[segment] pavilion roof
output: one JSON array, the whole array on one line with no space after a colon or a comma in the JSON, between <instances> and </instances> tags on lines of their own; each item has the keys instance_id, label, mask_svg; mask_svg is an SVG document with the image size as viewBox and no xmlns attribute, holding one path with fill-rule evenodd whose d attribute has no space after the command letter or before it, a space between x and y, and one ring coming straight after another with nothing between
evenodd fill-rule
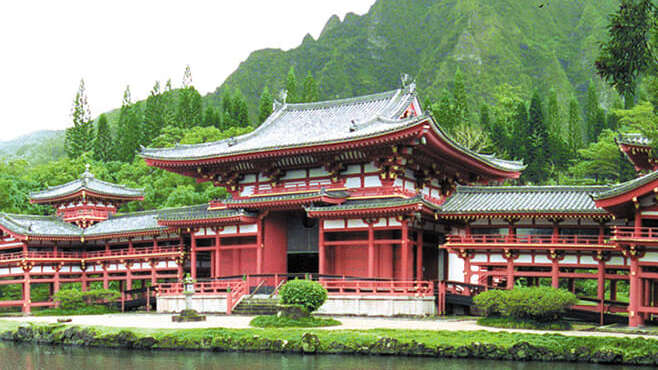
<instances>
[{"instance_id":1,"label":"pavilion roof","mask_svg":"<svg viewBox=\"0 0 658 370\"><path fill-rule=\"evenodd\" d=\"M208 204L193 206L145 211L111 215L108 219L97 223L85 229L61 220L55 216L45 216L23 215L0 213L0 227L14 234L31 238L47 238L72 240L81 239L95 239L119 235L154 234L168 230L167 221L195 220L212 220L242 216L255 217L255 214L238 209L208 210Z\"/></svg>"},{"instance_id":2,"label":"pavilion roof","mask_svg":"<svg viewBox=\"0 0 658 370\"><path fill-rule=\"evenodd\" d=\"M651 140L640 133L620 133L616 140L618 144L634 145L641 146L647 146L651 144Z\"/></svg>"},{"instance_id":3,"label":"pavilion roof","mask_svg":"<svg viewBox=\"0 0 658 370\"><path fill-rule=\"evenodd\" d=\"M79 193L83 191L97 195L130 200L138 200L143 199L144 194L143 189L130 188L125 186L111 183L96 179L93 174L91 174L88 169L78 179L61 185L50 187L42 191L30 193L30 197L32 201L37 203L46 202L53 200L65 198Z\"/></svg>"},{"instance_id":4,"label":"pavilion roof","mask_svg":"<svg viewBox=\"0 0 658 370\"><path fill-rule=\"evenodd\" d=\"M599 194L610 188L606 186L458 186L454 192L441 207L439 215L481 215L558 214L608 214L605 210L597 207L592 199L591 194Z\"/></svg>"},{"instance_id":5,"label":"pavilion roof","mask_svg":"<svg viewBox=\"0 0 658 370\"><path fill-rule=\"evenodd\" d=\"M658 171L654 171L647 174L611 187L606 191L600 192L591 196L596 201L612 198L632 191L650 183L654 181L658 180Z\"/></svg>"},{"instance_id":6,"label":"pavilion roof","mask_svg":"<svg viewBox=\"0 0 658 370\"><path fill-rule=\"evenodd\" d=\"M396 197L382 198L356 199L348 200L339 205L325 206L313 206L305 207L306 212L312 216L316 214L332 214L339 215L343 213L370 213L374 212L389 213L395 213L402 209L409 210L413 209L418 210L424 209L429 211L433 211L437 209L437 205L424 199L422 195L412 197Z\"/></svg>"},{"instance_id":7,"label":"pavilion roof","mask_svg":"<svg viewBox=\"0 0 658 370\"><path fill-rule=\"evenodd\" d=\"M458 151L499 170L510 172L518 172L525 168L522 162L501 160L489 155L484 155L473 152L453 141L430 116L421 113L414 87L411 85L405 88L371 95L321 102L281 105L253 132L237 137L209 143L188 145L178 145L173 148L143 148L140 155L148 161L171 162L182 163L223 158L261 152L301 148L312 146L334 144L378 137L430 122L437 134ZM419 115L402 118L403 113L413 103Z\"/></svg>"}]
</instances>

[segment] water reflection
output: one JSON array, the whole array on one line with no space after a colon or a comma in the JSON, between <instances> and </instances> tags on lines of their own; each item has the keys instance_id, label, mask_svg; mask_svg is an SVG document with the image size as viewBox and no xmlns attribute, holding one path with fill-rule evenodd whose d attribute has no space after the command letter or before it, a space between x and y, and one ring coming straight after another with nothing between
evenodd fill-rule
<instances>
[{"instance_id":1,"label":"water reflection","mask_svg":"<svg viewBox=\"0 0 658 370\"><path fill-rule=\"evenodd\" d=\"M519 362L422 358L367 356L310 355L243 353L181 352L161 351L134 351L107 349L41 346L0 342L0 370L25 369L49 369L76 370L81 369L108 370L138 369L143 370L188 369L192 370L227 369L252 369L259 370L282 369L325 369L329 370L350 369L411 369L415 370L428 369L450 370L455 369L488 369L550 370L561 369L592 370L596 369L607 370L630 369L634 367L563 363Z\"/></svg>"}]
</instances>

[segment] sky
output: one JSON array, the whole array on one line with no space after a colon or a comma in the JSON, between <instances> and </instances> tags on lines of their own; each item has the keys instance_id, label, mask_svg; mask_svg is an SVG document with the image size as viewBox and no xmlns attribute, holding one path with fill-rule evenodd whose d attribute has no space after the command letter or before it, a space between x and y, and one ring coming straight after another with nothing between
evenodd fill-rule
<instances>
[{"instance_id":1,"label":"sky","mask_svg":"<svg viewBox=\"0 0 658 370\"><path fill-rule=\"evenodd\" d=\"M376 0L276 0L202 1L134 0L36 1L0 1L0 126L0 142L40 130L64 129L72 125L70 114L73 100L81 79L85 80L90 108L93 116L120 106L124 90L129 84L133 101L146 98L155 81L172 80L174 87L180 86L185 66L190 65L194 86L203 94L214 91L253 51L264 48L290 49L298 46L308 32L316 39L330 16L336 13L342 20L347 12L365 14Z\"/></svg>"}]
</instances>

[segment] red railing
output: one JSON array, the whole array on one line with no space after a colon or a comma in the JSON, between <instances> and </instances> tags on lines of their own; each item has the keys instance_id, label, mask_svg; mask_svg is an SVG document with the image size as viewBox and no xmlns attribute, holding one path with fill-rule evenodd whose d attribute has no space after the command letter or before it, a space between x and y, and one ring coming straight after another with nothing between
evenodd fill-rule
<instances>
[{"instance_id":1,"label":"red railing","mask_svg":"<svg viewBox=\"0 0 658 370\"><path fill-rule=\"evenodd\" d=\"M195 291L194 295L216 295L225 296L227 300L227 314L230 315L232 311L240 302L242 297L249 293L249 288L246 280L238 279L234 280L215 281L205 282L198 282L194 284ZM162 283L157 286L157 296L163 296L182 295L184 292L184 283Z\"/></svg>"},{"instance_id":2,"label":"red railing","mask_svg":"<svg viewBox=\"0 0 658 370\"><path fill-rule=\"evenodd\" d=\"M355 295L372 295L405 296L417 296L424 297L434 295L432 282L428 281L381 281L359 280L319 280L320 284L327 289L328 294Z\"/></svg>"},{"instance_id":3,"label":"red railing","mask_svg":"<svg viewBox=\"0 0 658 370\"><path fill-rule=\"evenodd\" d=\"M621 239L656 239L658 242L658 228L646 227L642 227L638 228L631 226L615 226L612 230L612 234L614 238Z\"/></svg>"},{"instance_id":4,"label":"red railing","mask_svg":"<svg viewBox=\"0 0 658 370\"><path fill-rule=\"evenodd\" d=\"M16 252L14 253L6 253L0 254L0 261L4 261L21 259L25 257L24 256L23 252Z\"/></svg>"},{"instance_id":5,"label":"red railing","mask_svg":"<svg viewBox=\"0 0 658 370\"><path fill-rule=\"evenodd\" d=\"M318 191L323 188L327 190L340 189L344 188L346 186L342 183L317 184L309 185L302 183L294 184L296 183L289 183L268 189L254 189L254 195L264 195L282 193L290 192L313 191Z\"/></svg>"},{"instance_id":6,"label":"red railing","mask_svg":"<svg viewBox=\"0 0 658 370\"><path fill-rule=\"evenodd\" d=\"M106 251L102 250L102 251L87 252L80 258L85 258L90 259L94 258L115 257L119 257L129 255L145 255L158 254L175 253L180 251L180 246L164 246L160 247L149 247L135 248L131 250L127 248L118 249Z\"/></svg>"},{"instance_id":7,"label":"red railing","mask_svg":"<svg viewBox=\"0 0 658 370\"><path fill-rule=\"evenodd\" d=\"M492 234L474 234L470 235L447 235L447 243L462 244L558 244L599 245L604 243L604 239L597 235L559 235L555 236L549 235L514 235Z\"/></svg>"}]
</instances>

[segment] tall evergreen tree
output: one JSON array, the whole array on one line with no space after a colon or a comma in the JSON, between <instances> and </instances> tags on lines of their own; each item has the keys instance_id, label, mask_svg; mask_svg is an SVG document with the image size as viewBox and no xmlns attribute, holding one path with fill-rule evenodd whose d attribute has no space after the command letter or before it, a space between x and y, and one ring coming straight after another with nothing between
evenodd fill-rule
<instances>
[{"instance_id":1,"label":"tall evergreen tree","mask_svg":"<svg viewBox=\"0 0 658 370\"><path fill-rule=\"evenodd\" d=\"M259 124L265 121L271 114L273 110L273 98L266 85L262 93L260 98L259 109Z\"/></svg>"},{"instance_id":2,"label":"tall evergreen tree","mask_svg":"<svg viewBox=\"0 0 658 370\"><path fill-rule=\"evenodd\" d=\"M444 89L441 94L439 102L432 105L432 112L439 125L450 132L455 128L457 124L452 104L452 99L450 93Z\"/></svg>"},{"instance_id":3,"label":"tall evergreen tree","mask_svg":"<svg viewBox=\"0 0 658 370\"><path fill-rule=\"evenodd\" d=\"M138 109L132 102L129 86L127 86L123 98L122 105L119 116L117 142L118 140L117 151L117 159L124 162L132 162L138 149L142 134L139 114Z\"/></svg>"},{"instance_id":4,"label":"tall evergreen tree","mask_svg":"<svg viewBox=\"0 0 658 370\"><path fill-rule=\"evenodd\" d=\"M558 97L555 89L551 88L549 92L547 104L547 125L551 133L554 133L560 136L563 128L562 118L562 114L560 108Z\"/></svg>"},{"instance_id":5,"label":"tall evergreen tree","mask_svg":"<svg viewBox=\"0 0 658 370\"><path fill-rule=\"evenodd\" d=\"M656 61L657 56L653 53L650 43L651 34L656 32L655 6L652 0L621 0L619 10L611 15L608 27L608 41L602 44L599 57L595 63L599 75L607 81L624 97L626 110L631 108L634 103L634 98L638 77Z\"/></svg>"},{"instance_id":6,"label":"tall evergreen tree","mask_svg":"<svg viewBox=\"0 0 658 370\"><path fill-rule=\"evenodd\" d=\"M582 134L583 130L579 104L575 98L572 98L569 104L568 117L568 121L567 125L568 129L567 143L569 150L574 157L577 154L578 150L582 148L583 144Z\"/></svg>"},{"instance_id":7,"label":"tall evergreen tree","mask_svg":"<svg viewBox=\"0 0 658 370\"><path fill-rule=\"evenodd\" d=\"M547 177L547 160L550 153L548 131L543 114L540 97L537 90L532 95L528 116L529 123L532 133L529 137L529 146L527 152L527 156L528 166L524 174L528 180L537 183L544 181Z\"/></svg>"},{"instance_id":8,"label":"tall evergreen tree","mask_svg":"<svg viewBox=\"0 0 658 370\"><path fill-rule=\"evenodd\" d=\"M149 145L154 138L158 136L165 125L165 116L167 107L165 105L165 99L161 91L160 82L156 81L145 104L144 119L144 134L142 138L144 145Z\"/></svg>"},{"instance_id":9,"label":"tall evergreen tree","mask_svg":"<svg viewBox=\"0 0 658 370\"><path fill-rule=\"evenodd\" d=\"M177 116L178 126L184 128L190 128L196 126L201 125L203 117L202 102L202 97L192 84L192 77L189 65L185 69L183 80L183 86L179 92L177 108Z\"/></svg>"},{"instance_id":10,"label":"tall evergreen tree","mask_svg":"<svg viewBox=\"0 0 658 370\"><path fill-rule=\"evenodd\" d=\"M455 122L459 123L468 121L468 109L467 98L464 80L464 77L459 67L458 67L455 73L454 79L453 96L453 115L455 118Z\"/></svg>"},{"instance_id":11,"label":"tall evergreen tree","mask_svg":"<svg viewBox=\"0 0 658 370\"><path fill-rule=\"evenodd\" d=\"M73 123L73 127L67 128L65 136L65 149L68 157L72 159L78 157L84 153L93 149L93 137L94 139L93 124L91 118L91 113L89 108L84 80L81 79L78 91L76 93L72 108L71 115Z\"/></svg>"},{"instance_id":12,"label":"tall evergreen tree","mask_svg":"<svg viewBox=\"0 0 658 370\"><path fill-rule=\"evenodd\" d=\"M533 133L528 120L528 110L525 102L519 101L516 106L516 110L513 116L511 134L513 139L517 144L510 147L510 154L513 158L524 159L527 164L530 160L529 155L529 147L531 146L530 139Z\"/></svg>"},{"instance_id":13,"label":"tall evergreen tree","mask_svg":"<svg viewBox=\"0 0 658 370\"><path fill-rule=\"evenodd\" d=\"M97 127L96 137L94 141L94 159L98 161L106 162L112 160L112 137L107 118L106 114L101 114L98 120Z\"/></svg>"},{"instance_id":14,"label":"tall evergreen tree","mask_svg":"<svg viewBox=\"0 0 658 370\"><path fill-rule=\"evenodd\" d=\"M233 110L233 98L228 87L223 93L221 101L222 119L223 130L235 125L232 114Z\"/></svg>"},{"instance_id":15,"label":"tall evergreen tree","mask_svg":"<svg viewBox=\"0 0 658 370\"><path fill-rule=\"evenodd\" d=\"M305 78L303 86L303 102L314 102L319 100L318 86L312 75L309 70Z\"/></svg>"},{"instance_id":16,"label":"tall evergreen tree","mask_svg":"<svg viewBox=\"0 0 658 370\"><path fill-rule=\"evenodd\" d=\"M588 142L592 142L596 141L600 133L605 127L605 116L599 105L599 96L594 83L590 81L587 92L585 111L585 124Z\"/></svg>"},{"instance_id":17,"label":"tall evergreen tree","mask_svg":"<svg viewBox=\"0 0 658 370\"><path fill-rule=\"evenodd\" d=\"M249 125L248 108L245 97L240 90L235 89L232 95L231 118L235 125L239 127L245 127Z\"/></svg>"},{"instance_id":18,"label":"tall evergreen tree","mask_svg":"<svg viewBox=\"0 0 658 370\"><path fill-rule=\"evenodd\" d=\"M167 126L177 126L177 114L176 93L173 89L172 84L170 78L166 83L161 99L162 99L162 105L164 110L163 117L163 128Z\"/></svg>"},{"instance_id":19,"label":"tall evergreen tree","mask_svg":"<svg viewBox=\"0 0 658 370\"><path fill-rule=\"evenodd\" d=\"M221 129L221 116L219 110L211 106L207 106L204 114L202 126L207 127L213 127Z\"/></svg>"},{"instance_id":20,"label":"tall evergreen tree","mask_svg":"<svg viewBox=\"0 0 658 370\"><path fill-rule=\"evenodd\" d=\"M489 129L491 126L491 122L489 108L487 104L486 103L482 103L480 107L480 126L484 129Z\"/></svg>"},{"instance_id":21,"label":"tall evergreen tree","mask_svg":"<svg viewBox=\"0 0 658 370\"><path fill-rule=\"evenodd\" d=\"M295 103L299 102L297 94L297 84L294 66L291 66L288 73L285 86L287 92L286 101L288 103Z\"/></svg>"}]
</instances>

